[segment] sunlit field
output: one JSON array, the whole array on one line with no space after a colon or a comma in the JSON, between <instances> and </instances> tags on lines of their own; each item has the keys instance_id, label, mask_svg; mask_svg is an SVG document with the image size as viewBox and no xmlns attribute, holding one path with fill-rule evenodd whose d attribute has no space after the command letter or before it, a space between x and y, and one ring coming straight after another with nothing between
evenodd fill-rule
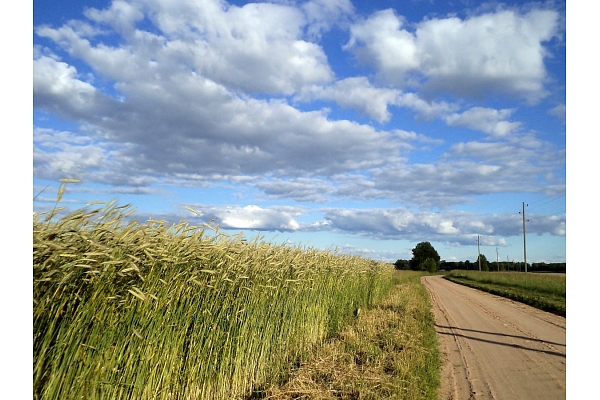
<instances>
[{"instance_id":1,"label":"sunlit field","mask_svg":"<svg viewBox=\"0 0 600 400\"><path fill-rule=\"evenodd\" d=\"M419 278L427 273L411 271L395 271L399 283L388 295L371 309L361 313L356 322L341 331L335 338L316 350L309 360L294 371L289 382L268 388L257 397L272 400L311 399L380 399L435 400L440 383L440 368L442 357L439 351L429 295Z\"/></svg>"},{"instance_id":2,"label":"sunlit field","mask_svg":"<svg viewBox=\"0 0 600 400\"><path fill-rule=\"evenodd\" d=\"M515 300L559 315L566 316L566 274L555 274L508 272L487 272L454 270L445 275L446 279Z\"/></svg>"},{"instance_id":3,"label":"sunlit field","mask_svg":"<svg viewBox=\"0 0 600 400\"><path fill-rule=\"evenodd\" d=\"M184 222L170 226L160 221L138 222L130 218L132 209L111 204L76 211L60 218L55 216L59 208L47 214L35 214L33 220L33 332L34 346L33 384L35 399L223 399L242 398L255 389L286 379L291 366L300 364L315 347L356 320L359 309L366 310L382 300L396 284L393 265L335 252L267 243L259 239L247 242L240 236L228 236L213 226L192 226Z\"/></svg>"}]
</instances>

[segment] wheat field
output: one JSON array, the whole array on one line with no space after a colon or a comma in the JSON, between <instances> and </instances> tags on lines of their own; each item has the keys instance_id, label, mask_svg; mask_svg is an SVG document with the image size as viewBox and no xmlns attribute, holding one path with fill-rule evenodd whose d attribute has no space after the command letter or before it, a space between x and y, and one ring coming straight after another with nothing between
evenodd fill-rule
<instances>
[{"instance_id":1,"label":"wheat field","mask_svg":"<svg viewBox=\"0 0 600 400\"><path fill-rule=\"evenodd\" d=\"M113 203L92 205L59 217L60 207L33 216L33 381L34 399L241 399L254 389L285 379L291 367L303 361L312 348L353 321L359 309L367 309L382 299L395 284L392 265L363 258L310 248L269 243L259 237L247 243L241 235L227 235L212 225L194 226L184 221L171 225L151 219L141 224L131 217L134 210L128 205L119 206Z\"/></svg>"}]
</instances>

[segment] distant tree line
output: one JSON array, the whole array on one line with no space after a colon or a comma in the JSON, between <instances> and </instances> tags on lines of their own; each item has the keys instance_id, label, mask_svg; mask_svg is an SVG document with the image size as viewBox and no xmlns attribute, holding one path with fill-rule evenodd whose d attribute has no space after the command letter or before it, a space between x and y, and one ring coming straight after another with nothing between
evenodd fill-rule
<instances>
[{"instance_id":1,"label":"distant tree line","mask_svg":"<svg viewBox=\"0 0 600 400\"><path fill-rule=\"evenodd\" d=\"M395 268L399 270L417 270L433 272L440 270L450 271L453 270L479 270L479 257L473 262L468 260L464 261L452 261L440 260L440 256L429 242L421 242L412 250L413 256L411 260L397 260L394 264ZM481 271L513 271L524 272L525 268L523 262L510 262L506 261L496 262L490 262L486 259L485 255L481 254ZM543 272L566 273L566 263L527 263L527 272Z\"/></svg>"}]
</instances>

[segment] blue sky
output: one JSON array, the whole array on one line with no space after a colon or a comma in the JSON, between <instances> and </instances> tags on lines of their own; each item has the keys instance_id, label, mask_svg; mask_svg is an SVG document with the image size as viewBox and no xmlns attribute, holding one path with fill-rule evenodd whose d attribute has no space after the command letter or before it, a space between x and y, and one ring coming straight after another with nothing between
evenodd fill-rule
<instances>
[{"instance_id":1,"label":"blue sky","mask_svg":"<svg viewBox=\"0 0 600 400\"><path fill-rule=\"evenodd\" d=\"M412 258L411 250L420 241L430 241L445 261L476 260L478 234L482 253L491 261L523 261L522 202L527 205L527 261L566 262L566 41L565 2L383 1L278 1L261 3L187 0L79 1L37 1L33 2L33 191L35 212L52 208L61 177L81 179L81 184L69 184L63 204L76 209L89 201L113 200L136 207L139 221L149 217L200 224L213 219L227 232L243 231L249 239L260 233L269 240L343 251L389 261Z\"/></svg>"}]
</instances>

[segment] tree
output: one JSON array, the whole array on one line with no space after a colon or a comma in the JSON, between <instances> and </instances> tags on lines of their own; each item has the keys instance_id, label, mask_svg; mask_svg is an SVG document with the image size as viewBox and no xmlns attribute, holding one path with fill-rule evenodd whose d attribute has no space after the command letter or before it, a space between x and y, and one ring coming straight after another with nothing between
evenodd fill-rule
<instances>
[{"instance_id":1,"label":"tree","mask_svg":"<svg viewBox=\"0 0 600 400\"><path fill-rule=\"evenodd\" d=\"M409 261L407 260L401 260L399 259L394 263L395 269L402 270L409 270Z\"/></svg>"},{"instance_id":2,"label":"tree","mask_svg":"<svg viewBox=\"0 0 600 400\"><path fill-rule=\"evenodd\" d=\"M480 258L481 256L481 271L489 271L489 264L484 254L480 254L475 263L476 268L479 268L479 264Z\"/></svg>"},{"instance_id":3,"label":"tree","mask_svg":"<svg viewBox=\"0 0 600 400\"><path fill-rule=\"evenodd\" d=\"M435 270L431 272L437 271L440 261L440 256L434 248L429 242L422 242L417 244L415 248L412 249L413 256L409 263L411 270L427 270L424 264L428 258L433 260L435 264Z\"/></svg>"},{"instance_id":4,"label":"tree","mask_svg":"<svg viewBox=\"0 0 600 400\"><path fill-rule=\"evenodd\" d=\"M437 264L432 258L428 258L422 263L421 264L419 269L423 271L427 271L431 273L435 273L437 270Z\"/></svg>"}]
</instances>

